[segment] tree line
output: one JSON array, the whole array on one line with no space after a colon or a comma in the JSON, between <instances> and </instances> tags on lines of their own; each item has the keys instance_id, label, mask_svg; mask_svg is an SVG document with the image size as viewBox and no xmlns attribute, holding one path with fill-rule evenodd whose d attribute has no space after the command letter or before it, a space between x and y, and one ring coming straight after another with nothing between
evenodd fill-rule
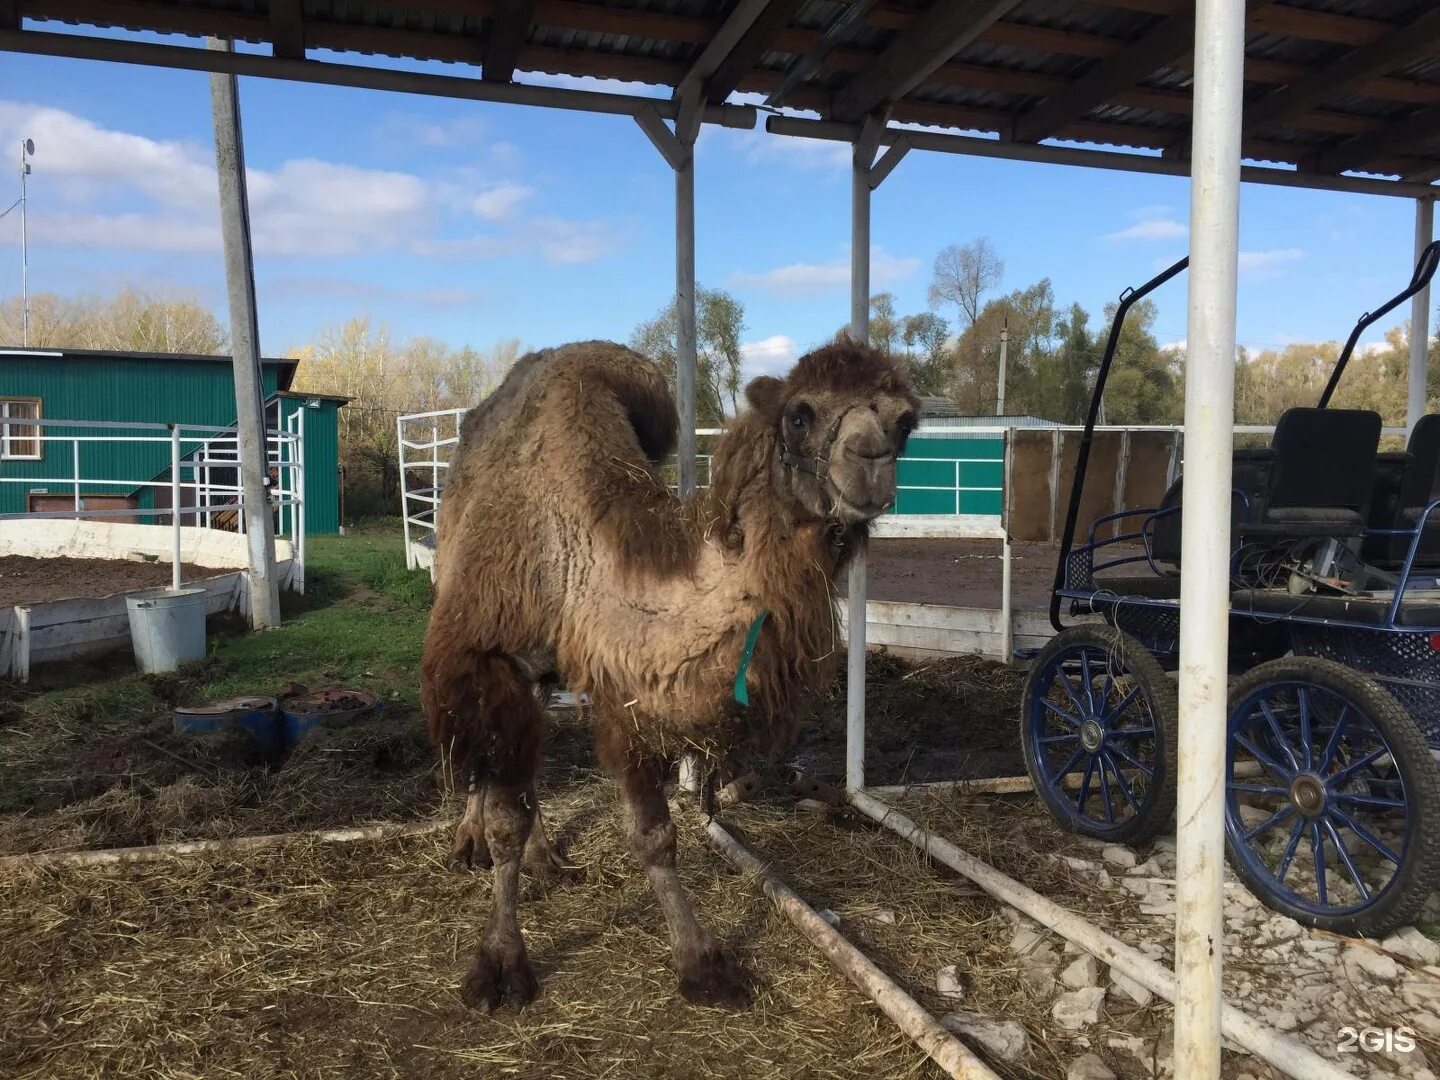
<instances>
[{"instance_id":1,"label":"tree line","mask_svg":"<svg viewBox=\"0 0 1440 1080\"><path fill-rule=\"evenodd\" d=\"M903 360L919 393L950 399L962 415L995 415L1002 327L1007 333L1005 412L1071 423L1083 421L1115 308L1108 304L1097 320L1079 304L1059 305L1048 278L1004 293L1004 262L987 238L944 248L934 260L926 310L902 313L890 292L871 297L870 341ZM399 339L365 315L323 330L292 354L299 362L294 389L349 397L339 421L346 515L392 513L399 504L396 416L471 406L490 392L527 348L517 339L501 340L486 348L454 347L423 336ZM31 296L29 341L33 347L220 354L229 352L229 334L211 311L196 301L127 288L111 296ZM1119 339L1102 418L1110 424L1179 423L1183 417L1184 355L1182 347L1162 347L1155 334L1157 307L1149 299L1133 305ZM1253 352L1240 348L1236 360L1236 422L1270 424L1288 407L1316 402L1340 352L1339 342L1321 342ZM697 422L704 427L718 427L742 406L745 311L742 301L722 289L698 288L697 293ZM1353 358L1335 398L1336 406L1373 408L1389 426L1404 424L1409 363L1408 326L1401 324ZM673 299L632 331L630 345L656 361L674 384L679 320ZM0 345L21 344L21 306L17 296L0 302ZM1440 411L1440 341L1429 342L1428 411Z\"/></svg>"}]
</instances>

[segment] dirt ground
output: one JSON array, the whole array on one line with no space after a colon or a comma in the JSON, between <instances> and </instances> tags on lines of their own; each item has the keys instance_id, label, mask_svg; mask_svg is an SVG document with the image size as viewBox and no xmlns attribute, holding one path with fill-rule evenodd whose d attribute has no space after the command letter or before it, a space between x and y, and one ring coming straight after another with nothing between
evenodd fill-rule
<instances>
[{"instance_id":1,"label":"dirt ground","mask_svg":"<svg viewBox=\"0 0 1440 1080\"><path fill-rule=\"evenodd\" d=\"M214 736L178 735L167 712L138 727L70 741L44 739L21 722L0 730L0 853L126 846L428 818L441 807L444 786L418 713L392 706L353 723L322 723L292 752L269 758L243 730ZM1020 677L997 663L966 656L915 666L877 652L867 670L868 774L875 783L1023 774L1018 731ZM832 690L782 766L832 780L844 774L845 693L843 683ZM548 785L556 789L594 773L590 731L575 714L557 710L546 752ZM203 672L154 679L162 695L181 700ZM59 720L83 733L92 718L83 714Z\"/></svg>"},{"instance_id":2,"label":"dirt ground","mask_svg":"<svg viewBox=\"0 0 1440 1080\"><path fill-rule=\"evenodd\" d=\"M966 607L999 608L1002 572L1001 542L989 540L894 539L871 540L867 566L867 589L869 599ZM1059 549L1057 545L1033 543L1012 544L1012 604L1018 610L1047 608Z\"/></svg>"},{"instance_id":3,"label":"dirt ground","mask_svg":"<svg viewBox=\"0 0 1440 1080\"><path fill-rule=\"evenodd\" d=\"M145 588L168 586L172 579L170 563L123 560L62 557L38 558L4 554L0 559L0 607L30 602L87 597L104 597ZM182 563L183 580L190 581L214 576L223 571Z\"/></svg>"}]
</instances>

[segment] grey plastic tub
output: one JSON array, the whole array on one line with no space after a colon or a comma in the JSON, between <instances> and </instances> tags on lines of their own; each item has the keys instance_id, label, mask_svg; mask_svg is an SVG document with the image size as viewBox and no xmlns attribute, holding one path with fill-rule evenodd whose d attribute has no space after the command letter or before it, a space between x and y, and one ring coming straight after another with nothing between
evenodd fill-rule
<instances>
[{"instance_id":1,"label":"grey plastic tub","mask_svg":"<svg viewBox=\"0 0 1440 1080\"><path fill-rule=\"evenodd\" d=\"M159 588L126 595L127 610L134 651L140 670L148 673L175 671L182 662L204 658L206 649L206 594L201 588Z\"/></svg>"}]
</instances>

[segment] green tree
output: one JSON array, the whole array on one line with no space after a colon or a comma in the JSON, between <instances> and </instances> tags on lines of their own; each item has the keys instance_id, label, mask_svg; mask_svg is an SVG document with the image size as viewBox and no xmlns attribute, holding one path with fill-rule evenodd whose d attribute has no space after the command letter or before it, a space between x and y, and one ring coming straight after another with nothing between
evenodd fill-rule
<instances>
[{"instance_id":1,"label":"green tree","mask_svg":"<svg viewBox=\"0 0 1440 1080\"><path fill-rule=\"evenodd\" d=\"M1138 302L1131 308L1121 333L1107 384L1105 398L1105 420L1111 424L1179 423L1183 415L1183 380L1178 353L1160 348L1152 330L1159 310L1147 299ZM1117 307L1112 303L1106 307L1106 322L1113 319Z\"/></svg>"},{"instance_id":2,"label":"green tree","mask_svg":"<svg viewBox=\"0 0 1440 1080\"><path fill-rule=\"evenodd\" d=\"M913 387L917 393L931 395L945 394L950 378L951 354L948 347L950 328L946 320L937 314L926 311L900 319L900 332L911 371Z\"/></svg>"},{"instance_id":3,"label":"green tree","mask_svg":"<svg viewBox=\"0 0 1440 1080\"><path fill-rule=\"evenodd\" d=\"M875 347L892 354L896 349L900 336L900 324L897 318L893 294L887 292L873 295L870 300L870 318L869 323L870 343Z\"/></svg>"},{"instance_id":4,"label":"green tree","mask_svg":"<svg viewBox=\"0 0 1440 1080\"><path fill-rule=\"evenodd\" d=\"M726 291L697 288L696 399L698 424L709 427L720 426L727 412L732 415L737 411L741 384L741 339L744 329L744 309L742 303ZM631 347L654 360L663 370L674 389L678 356L678 317L673 298L654 318L637 326L631 338Z\"/></svg>"},{"instance_id":5,"label":"green tree","mask_svg":"<svg viewBox=\"0 0 1440 1080\"><path fill-rule=\"evenodd\" d=\"M1064 423L1082 423L1085 418L1103 345L1089 330L1089 314L1078 304L1072 304L1068 312L1056 317L1055 330L1056 346L1052 354L1037 365L1031 412Z\"/></svg>"},{"instance_id":6,"label":"green tree","mask_svg":"<svg viewBox=\"0 0 1440 1080\"><path fill-rule=\"evenodd\" d=\"M1055 325L1053 287L1047 278L1030 286L989 302L961 336L956 348L956 360L950 393L964 411L979 415L993 413L997 402L1001 331L1008 327L1006 412L1016 413L1031 406L1035 396L1036 372L1041 369L1052 351Z\"/></svg>"}]
</instances>

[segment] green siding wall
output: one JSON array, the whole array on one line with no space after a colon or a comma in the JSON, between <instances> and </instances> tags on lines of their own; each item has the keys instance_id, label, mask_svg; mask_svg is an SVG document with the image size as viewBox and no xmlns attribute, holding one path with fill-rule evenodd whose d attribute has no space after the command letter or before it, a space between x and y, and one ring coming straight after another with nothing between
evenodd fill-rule
<instances>
[{"instance_id":1,"label":"green siding wall","mask_svg":"<svg viewBox=\"0 0 1440 1080\"><path fill-rule=\"evenodd\" d=\"M918 432L908 443L905 454L898 463L898 494L894 513L916 515L968 514L1000 515L1002 507L1004 439L991 436L949 436L927 437Z\"/></svg>"},{"instance_id":2,"label":"green siding wall","mask_svg":"<svg viewBox=\"0 0 1440 1080\"><path fill-rule=\"evenodd\" d=\"M233 383L228 363L142 358L107 359L95 357L11 356L0 358L0 396L40 397L43 419L209 425L219 427L233 424L236 416ZM336 533L339 525L336 401L322 401L317 409L305 408L307 533ZM81 473L88 478L126 480L168 476L170 449L166 443L81 443ZM47 443L41 461L0 461L0 477L63 480L73 475L72 449L69 443ZM68 494L71 485L8 483L0 484L0 513L24 513L27 493L41 487L52 493ZM263 370L263 389L267 399L278 390L279 368L267 364ZM125 487L82 485L85 493L132 494ZM306 405L301 399L283 399L288 414ZM103 428L66 429L77 434L106 434ZM139 500L141 506L154 505L146 492ZM187 455L195 447L186 443Z\"/></svg>"},{"instance_id":3,"label":"green siding wall","mask_svg":"<svg viewBox=\"0 0 1440 1080\"><path fill-rule=\"evenodd\" d=\"M337 411L339 402L317 398L317 407L306 406L306 398L281 398L282 415L287 419L297 411L304 410L304 448L303 457L306 535L331 534L337 533L340 525L339 488L339 457Z\"/></svg>"}]
</instances>

